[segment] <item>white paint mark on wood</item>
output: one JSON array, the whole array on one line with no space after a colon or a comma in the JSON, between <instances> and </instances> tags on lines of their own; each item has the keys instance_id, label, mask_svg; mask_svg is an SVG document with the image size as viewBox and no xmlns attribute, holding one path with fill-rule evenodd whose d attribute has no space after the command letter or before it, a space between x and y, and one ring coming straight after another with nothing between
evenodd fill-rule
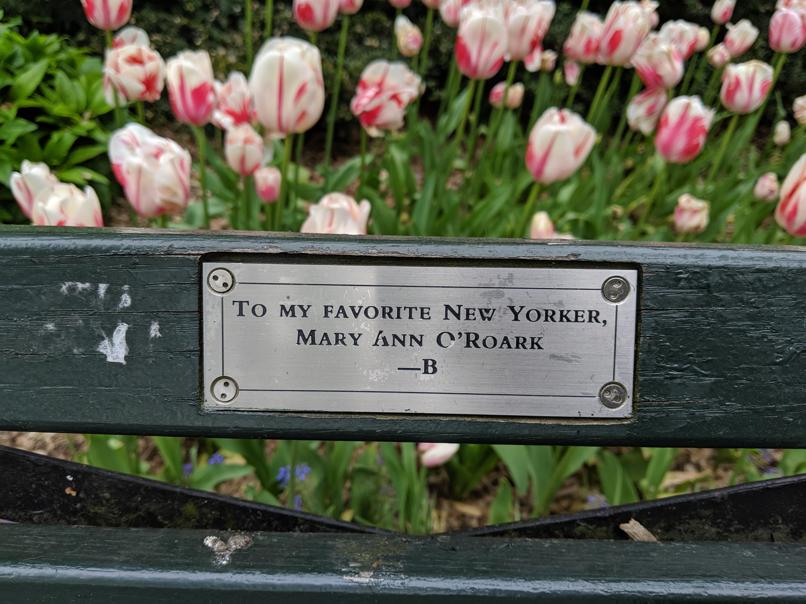
<instances>
[{"instance_id":1,"label":"white paint mark on wood","mask_svg":"<svg viewBox=\"0 0 806 604\"><path fill-rule=\"evenodd\" d=\"M98 297L100 300L104 300L109 284L105 283L99 283L97 287L97 293Z\"/></svg>"},{"instance_id":2,"label":"white paint mark on wood","mask_svg":"<svg viewBox=\"0 0 806 604\"><path fill-rule=\"evenodd\" d=\"M113 363L126 364L125 359L129 351L126 341L126 334L129 326L126 323L120 322L113 333L111 340L104 334L104 338L98 346L97 351L105 355L108 363Z\"/></svg>"},{"instance_id":3,"label":"white paint mark on wood","mask_svg":"<svg viewBox=\"0 0 806 604\"><path fill-rule=\"evenodd\" d=\"M236 551L242 550L251 546L253 542L252 538L246 534L234 534L225 542L220 538L213 535L205 537L203 541L204 545L210 549L214 555L214 564L217 566L225 566L229 564L232 556Z\"/></svg>"},{"instance_id":4,"label":"white paint mark on wood","mask_svg":"<svg viewBox=\"0 0 806 604\"><path fill-rule=\"evenodd\" d=\"M44 325L44 330L49 332L53 332L56 331L56 327L54 323L50 322Z\"/></svg>"},{"instance_id":5,"label":"white paint mark on wood","mask_svg":"<svg viewBox=\"0 0 806 604\"><path fill-rule=\"evenodd\" d=\"M60 290L63 295L78 294L91 288L93 284L88 283L68 281L62 283Z\"/></svg>"},{"instance_id":6,"label":"white paint mark on wood","mask_svg":"<svg viewBox=\"0 0 806 604\"><path fill-rule=\"evenodd\" d=\"M149 332L149 339L161 338L162 336L160 332L160 327L158 321L152 321L150 325Z\"/></svg>"},{"instance_id":7,"label":"white paint mark on wood","mask_svg":"<svg viewBox=\"0 0 806 604\"><path fill-rule=\"evenodd\" d=\"M124 285L122 288L122 292L119 303L118 308L120 310L130 307L132 302L129 292L130 288L129 285Z\"/></svg>"}]
</instances>

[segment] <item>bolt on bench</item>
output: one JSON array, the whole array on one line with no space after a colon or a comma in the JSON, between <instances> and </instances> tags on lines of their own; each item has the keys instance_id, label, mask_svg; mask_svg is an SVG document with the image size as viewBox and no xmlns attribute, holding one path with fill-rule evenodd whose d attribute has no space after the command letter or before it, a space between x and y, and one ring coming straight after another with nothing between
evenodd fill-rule
<instances>
[{"instance_id":1,"label":"bolt on bench","mask_svg":"<svg viewBox=\"0 0 806 604\"><path fill-rule=\"evenodd\" d=\"M553 243L313 237L4 227L0 231L0 426L6 430L202 436L664 446L806 447L806 250L795 248L741 248L563 242ZM785 478L659 501L425 538L414 538L107 472L5 448L0 454L4 488L0 492L0 581L3 603L49 601L175 602L177 598L208 602L383 602L592 601L806 599L806 478ZM660 542L630 542L618 526L636 519Z\"/></svg>"}]
</instances>

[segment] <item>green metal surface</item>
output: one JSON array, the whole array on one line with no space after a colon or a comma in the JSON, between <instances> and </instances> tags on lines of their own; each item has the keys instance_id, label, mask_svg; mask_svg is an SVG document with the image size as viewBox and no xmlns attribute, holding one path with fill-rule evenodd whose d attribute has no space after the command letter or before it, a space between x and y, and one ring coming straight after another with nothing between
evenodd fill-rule
<instances>
[{"instance_id":1,"label":"green metal surface","mask_svg":"<svg viewBox=\"0 0 806 604\"><path fill-rule=\"evenodd\" d=\"M628 444L702 446L806 446L806 252L803 248L741 248L563 242L548 244L518 241L333 238L216 233L8 228L0 229L0 428L41 431L244 436L304 438ZM607 422L437 417L349 416L337 414L203 413L200 408L200 264L203 257L232 260L312 261L525 266L634 266L641 270L640 330L637 357L637 400L633 419ZM97 347L123 323L128 324L126 364L109 363Z\"/></svg>"}]
</instances>

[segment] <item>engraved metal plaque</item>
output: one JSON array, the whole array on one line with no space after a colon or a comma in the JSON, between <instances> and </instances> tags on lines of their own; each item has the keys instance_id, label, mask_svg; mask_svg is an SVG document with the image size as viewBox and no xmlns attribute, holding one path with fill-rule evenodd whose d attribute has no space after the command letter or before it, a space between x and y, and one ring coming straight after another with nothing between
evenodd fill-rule
<instances>
[{"instance_id":1,"label":"engraved metal plaque","mask_svg":"<svg viewBox=\"0 0 806 604\"><path fill-rule=\"evenodd\" d=\"M636 270L596 268L450 267L264 263L204 263L202 273L203 313L204 405L206 410L299 411L334 413L414 414L612 419L628 417L632 414L638 283Z\"/></svg>"}]
</instances>

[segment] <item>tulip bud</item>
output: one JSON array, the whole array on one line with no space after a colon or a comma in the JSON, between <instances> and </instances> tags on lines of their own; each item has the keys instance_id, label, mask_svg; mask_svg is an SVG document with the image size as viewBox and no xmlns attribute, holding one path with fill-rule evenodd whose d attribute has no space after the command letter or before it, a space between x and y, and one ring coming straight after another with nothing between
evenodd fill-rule
<instances>
[{"instance_id":1,"label":"tulip bud","mask_svg":"<svg viewBox=\"0 0 806 604\"><path fill-rule=\"evenodd\" d=\"M525 90L523 83L513 83L507 91L505 82L500 82L491 89L489 96L489 101L492 106L496 108L507 107L505 108L514 110L520 107L522 103Z\"/></svg>"},{"instance_id":2,"label":"tulip bud","mask_svg":"<svg viewBox=\"0 0 806 604\"><path fill-rule=\"evenodd\" d=\"M806 237L806 153L796 162L785 179L781 188L780 200L775 213L776 220L780 226L792 235L799 237Z\"/></svg>"},{"instance_id":3,"label":"tulip bud","mask_svg":"<svg viewBox=\"0 0 806 604\"><path fill-rule=\"evenodd\" d=\"M790 142L791 136L791 128L787 120L782 120L777 122L774 129L773 141L776 146L785 146Z\"/></svg>"},{"instance_id":4,"label":"tulip bud","mask_svg":"<svg viewBox=\"0 0 806 604\"><path fill-rule=\"evenodd\" d=\"M731 20L735 6L737 0L716 0L712 6L711 15L712 20L715 24L722 25L726 24Z\"/></svg>"},{"instance_id":5,"label":"tulip bud","mask_svg":"<svg viewBox=\"0 0 806 604\"><path fill-rule=\"evenodd\" d=\"M126 45L119 48L114 48L106 52L104 68L104 89L108 104L114 105L115 101L114 91L117 91L117 98L128 102L141 101L153 102L160 99L164 87L166 70L165 64L160 54L146 46Z\"/></svg>"},{"instance_id":6,"label":"tulip bud","mask_svg":"<svg viewBox=\"0 0 806 604\"><path fill-rule=\"evenodd\" d=\"M773 67L763 62L754 60L739 64L731 64L726 67L722 77L722 85L720 97L723 105L730 111L741 114L751 113L760 107L767 97L772 85Z\"/></svg>"},{"instance_id":7,"label":"tulip bud","mask_svg":"<svg viewBox=\"0 0 806 604\"><path fill-rule=\"evenodd\" d=\"M225 156L230 167L241 176L248 176L252 174L259 168L263 158L264 144L261 138L251 125L243 124L227 130L225 140Z\"/></svg>"},{"instance_id":8,"label":"tulip bud","mask_svg":"<svg viewBox=\"0 0 806 604\"><path fill-rule=\"evenodd\" d=\"M167 79L169 98L174 115L180 122L197 126L203 126L209 122L215 107L215 82L212 66L209 55L206 51L183 51L168 61L167 68Z\"/></svg>"},{"instance_id":9,"label":"tulip bud","mask_svg":"<svg viewBox=\"0 0 806 604\"><path fill-rule=\"evenodd\" d=\"M362 72L356 92L351 102L351 110L371 136L381 136L384 131L397 130L403 126L407 106L421 94L421 79L404 64L400 62L389 63L380 59L369 64Z\"/></svg>"},{"instance_id":10,"label":"tulip bud","mask_svg":"<svg viewBox=\"0 0 806 604\"><path fill-rule=\"evenodd\" d=\"M631 1L624 2L616 1L610 7L605 19L603 32L598 51L598 62L605 65L624 66L628 65L633 55L648 34L651 29L651 23L645 11L637 2Z\"/></svg>"},{"instance_id":11,"label":"tulip bud","mask_svg":"<svg viewBox=\"0 0 806 604\"><path fill-rule=\"evenodd\" d=\"M439 467L449 461L458 451L461 445L452 443L418 443L418 450L420 453L420 461L423 466L427 468Z\"/></svg>"},{"instance_id":12,"label":"tulip bud","mask_svg":"<svg viewBox=\"0 0 806 604\"><path fill-rule=\"evenodd\" d=\"M340 14L353 15L360 11L363 5L363 0L340 0L339 7Z\"/></svg>"},{"instance_id":13,"label":"tulip bud","mask_svg":"<svg viewBox=\"0 0 806 604\"><path fill-rule=\"evenodd\" d=\"M543 50L541 53L540 63L539 67L542 72L550 73L555 70L558 56L556 52L552 50Z\"/></svg>"},{"instance_id":14,"label":"tulip bud","mask_svg":"<svg viewBox=\"0 0 806 604\"><path fill-rule=\"evenodd\" d=\"M697 39L695 49L698 52L705 50L708 46L710 42L710 34L707 28L699 27L697 34Z\"/></svg>"},{"instance_id":15,"label":"tulip bud","mask_svg":"<svg viewBox=\"0 0 806 604\"><path fill-rule=\"evenodd\" d=\"M463 6L467 4L469 0L443 0L440 4L439 9L442 20L448 27L455 28L459 25L460 19L460 14Z\"/></svg>"},{"instance_id":16,"label":"tulip bud","mask_svg":"<svg viewBox=\"0 0 806 604\"><path fill-rule=\"evenodd\" d=\"M704 106L699 98L695 96L681 96L670 101L661 115L655 139L655 145L657 150L666 161L676 164L684 164L694 159L702 150L714 116L714 111Z\"/></svg>"},{"instance_id":17,"label":"tulip bud","mask_svg":"<svg viewBox=\"0 0 806 604\"><path fill-rule=\"evenodd\" d=\"M246 77L241 72L232 72L225 83L217 85L216 89L217 105L212 117L212 121L217 127L225 130L243 124L251 124L255 118L254 105Z\"/></svg>"},{"instance_id":18,"label":"tulip bud","mask_svg":"<svg viewBox=\"0 0 806 604\"><path fill-rule=\"evenodd\" d=\"M724 67L731 59L730 53L726 46L722 43L720 43L712 47L706 54L706 58L711 66L717 69Z\"/></svg>"},{"instance_id":19,"label":"tulip bud","mask_svg":"<svg viewBox=\"0 0 806 604\"><path fill-rule=\"evenodd\" d=\"M756 40L759 34L759 30L747 19L743 19L735 24L729 24L727 27L728 31L723 42L730 54L731 58L736 58L748 51Z\"/></svg>"},{"instance_id":20,"label":"tulip bud","mask_svg":"<svg viewBox=\"0 0 806 604\"><path fill-rule=\"evenodd\" d=\"M777 52L786 53L794 53L801 49L806 43L806 8L800 13L791 9L780 9L775 11L771 19L769 26L769 41L771 49Z\"/></svg>"},{"instance_id":21,"label":"tulip bud","mask_svg":"<svg viewBox=\"0 0 806 604\"><path fill-rule=\"evenodd\" d=\"M661 39L675 47L684 61L688 60L697 50L700 50L706 46L709 40L709 33L695 24L682 20L675 20L664 23L659 33ZM701 29L705 34L705 39L704 44L701 39ZM698 47L702 44L702 48Z\"/></svg>"},{"instance_id":22,"label":"tulip bud","mask_svg":"<svg viewBox=\"0 0 806 604\"><path fill-rule=\"evenodd\" d=\"M773 202L778 199L779 191L779 183L777 175L773 172L768 172L759 177L754 187L754 195L757 200L768 202Z\"/></svg>"},{"instance_id":23,"label":"tulip bud","mask_svg":"<svg viewBox=\"0 0 806 604\"><path fill-rule=\"evenodd\" d=\"M411 22L408 18L401 14L396 17L394 24L395 35L398 49L401 55L405 57L412 57L418 55L423 43L423 37L419 28Z\"/></svg>"},{"instance_id":24,"label":"tulip bud","mask_svg":"<svg viewBox=\"0 0 806 604\"><path fill-rule=\"evenodd\" d=\"M684 71L683 61L679 51L675 46L665 40L658 34L653 34L647 36L632 58L632 63L638 75L647 88L657 88L670 89L676 86L682 78Z\"/></svg>"},{"instance_id":25,"label":"tulip bud","mask_svg":"<svg viewBox=\"0 0 806 604\"><path fill-rule=\"evenodd\" d=\"M525 61L528 70L534 71L540 68L540 62L533 60L529 60L530 55L540 52L543 40L548 30L556 10L555 3L549 0L508 0L504 5L504 16L507 28L507 54L506 59L510 61Z\"/></svg>"},{"instance_id":26,"label":"tulip bud","mask_svg":"<svg viewBox=\"0 0 806 604\"><path fill-rule=\"evenodd\" d=\"M90 187L86 187L82 193L74 184L58 183L51 188L42 189L37 196L33 207L32 224L40 226L95 227L103 227L103 222L100 204L96 192Z\"/></svg>"},{"instance_id":27,"label":"tulip bud","mask_svg":"<svg viewBox=\"0 0 806 604\"><path fill-rule=\"evenodd\" d=\"M280 170L273 166L267 166L258 169L254 174L255 187L258 197L265 203L269 204L275 202L279 196L282 179Z\"/></svg>"},{"instance_id":28,"label":"tulip bud","mask_svg":"<svg viewBox=\"0 0 806 604\"><path fill-rule=\"evenodd\" d=\"M113 31L121 28L128 22L131 16L132 8L132 0L81 0L85 15L90 24L102 30L109 31Z\"/></svg>"},{"instance_id":29,"label":"tulip bud","mask_svg":"<svg viewBox=\"0 0 806 604\"><path fill-rule=\"evenodd\" d=\"M340 2L339 0L293 0L293 12L296 23L303 29L310 32L320 32L331 26L335 21L338 14Z\"/></svg>"},{"instance_id":30,"label":"tulip bud","mask_svg":"<svg viewBox=\"0 0 806 604\"><path fill-rule=\"evenodd\" d=\"M124 46L137 46L150 47L150 41L148 35L143 29L134 26L130 26L123 29L115 35L113 42L113 48L120 48Z\"/></svg>"},{"instance_id":31,"label":"tulip bud","mask_svg":"<svg viewBox=\"0 0 806 604\"><path fill-rule=\"evenodd\" d=\"M666 91L660 88L646 90L634 96L630 101L627 108L627 120L631 129L635 131L639 131L647 136L654 132L661 115L667 103L668 99Z\"/></svg>"},{"instance_id":32,"label":"tulip bud","mask_svg":"<svg viewBox=\"0 0 806 604\"><path fill-rule=\"evenodd\" d=\"M691 234L700 233L705 230L709 222L709 216L710 204L706 201L699 199L688 194L683 194L678 199L677 205L674 211L674 224L676 232L682 234Z\"/></svg>"},{"instance_id":33,"label":"tulip bud","mask_svg":"<svg viewBox=\"0 0 806 604\"><path fill-rule=\"evenodd\" d=\"M499 4L490 2L469 3L462 11L455 46L455 56L460 72L471 79L480 80L489 79L497 73L503 63L508 46L507 41L507 30L503 10Z\"/></svg>"},{"instance_id":34,"label":"tulip bud","mask_svg":"<svg viewBox=\"0 0 806 604\"><path fill-rule=\"evenodd\" d=\"M324 106L325 96L320 54L315 46L299 39L287 37L269 39L260 50L254 62L249 82L249 88L255 103L258 119L269 135L279 137L307 131L320 119Z\"/></svg>"},{"instance_id":35,"label":"tulip bud","mask_svg":"<svg viewBox=\"0 0 806 604\"><path fill-rule=\"evenodd\" d=\"M526 155L526 165L536 181L543 184L547 184L566 179L579 169L587 158L594 144L596 136L595 130L577 114L567 109L558 109L553 107L546 110L534 126L529 136Z\"/></svg>"},{"instance_id":36,"label":"tulip bud","mask_svg":"<svg viewBox=\"0 0 806 604\"><path fill-rule=\"evenodd\" d=\"M404 9L408 7L411 3L411 0L389 0L390 5L391 5L395 8L400 9Z\"/></svg>"},{"instance_id":37,"label":"tulip bud","mask_svg":"<svg viewBox=\"0 0 806 604\"><path fill-rule=\"evenodd\" d=\"M23 213L30 220L32 216L34 203L38 195L44 190L52 189L59 181L46 164L42 163L34 163L23 159L20 172L12 172L10 177L9 186L15 199Z\"/></svg>"},{"instance_id":38,"label":"tulip bud","mask_svg":"<svg viewBox=\"0 0 806 604\"><path fill-rule=\"evenodd\" d=\"M806 125L806 96L800 96L795 99L793 103L793 112L795 117L798 124L802 126Z\"/></svg>"},{"instance_id":39,"label":"tulip bud","mask_svg":"<svg viewBox=\"0 0 806 604\"><path fill-rule=\"evenodd\" d=\"M371 208L370 203L364 199L359 205L352 197L339 193L330 193L322 198L318 204L310 206L308 218L302 226L301 233L308 233L351 235L364 235L367 231L367 224Z\"/></svg>"},{"instance_id":40,"label":"tulip bud","mask_svg":"<svg viewBox=\"0 0 806 604\"><path fill-rule=\"evenodd\" d=\"M530 229L530 239L537 240L546 240L553 239L555 234L555 227L553 222L547 212L543 211L535 213L532 219Z\"/></svg>"},{"instance_id":41,"label":"tulip bud","mask_svg":"<svg viewBox=\"0 0 806 604\"><path fill-rule=\"evenodd\" d=\"M179 214L186 208L190 197L190 184L191 158L189 153L172 140L158 136L148 129L138 124L130 124L124 128L115 132L110 139L109 155L113 171L131 205L141 217L152 218L166 214Z\"/></svg>"},{"instance_id":42,"label":"tulip bud","mask_svg":"<svg viewBox=\"0 0 806 604\"><path fill-rule=\"evenodd\" d=\"M565 82L569 86L576 86L579 80L581 70L578 62L571 60L565 60L563 64L563 70Z\"/></svg>"},{"instance_id":43,"label":"tulip bud","mask_svg":"<svg viewBox=\"0 0 806 604\"><path fill-rule=\"evenodd\" d=\"M597 15L587 12L578 12L563 46L563 50L566 56L580 63L587 64L593 63L597 60L599 47L604 30L604 23Z\"/></svg>"}]
</instances>

